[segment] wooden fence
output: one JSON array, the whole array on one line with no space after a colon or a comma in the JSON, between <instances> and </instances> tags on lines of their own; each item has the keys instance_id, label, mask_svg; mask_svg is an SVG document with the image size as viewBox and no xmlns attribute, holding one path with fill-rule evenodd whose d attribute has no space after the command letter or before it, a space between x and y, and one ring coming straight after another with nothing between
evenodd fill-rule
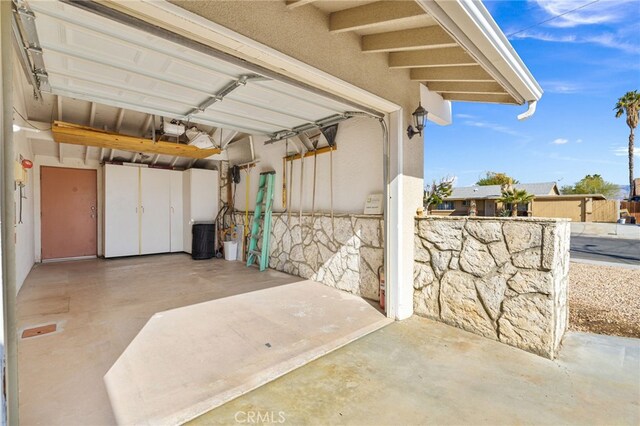
<instances>
[{"instance_id":1,"label":"wooden fence","mask_svg":"<svg viewBox=\"0 0 640 426\"><path fill-rule=\"evenodd\" d=\"M636 223L640 223L640 202L626 202L622 201L620 207L621 210L627 209L629 215L635 217L636 221Z\"/></svg>"},{"instance_id":2,"label":"wooden fence","mask_svg":"<svg viewBox=\"0 0 640 426\"><path fill-rule=\"evenodd\" d=\"M590 217L587 214L587 220L594 222L602 222L613 223L617 221L619 217L618 204L618 200L594 200L592 206L592 211Z\"/></svg>"}]
</instances>

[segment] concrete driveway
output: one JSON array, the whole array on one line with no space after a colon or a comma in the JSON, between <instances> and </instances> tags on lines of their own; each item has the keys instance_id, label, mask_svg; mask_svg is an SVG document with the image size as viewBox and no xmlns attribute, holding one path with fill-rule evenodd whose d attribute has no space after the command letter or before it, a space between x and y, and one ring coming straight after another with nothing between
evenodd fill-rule
<instances>
[{"instance_id":1,"label":"concrete driveway","mask_svg":"<svg viewBox=\"0 0 640 426\"><path fill-rule=\"evenodd\" d=\"M589 260L636 265L640 265L640 240L598 237L575 236L571 235L571 259L578 259Z\"/></svg>"},{"instance_id":2,"label":"concrete driveway","mask_svg":"<svg viewBox=\"0 0 640 426\"><path fill-rule=\"evenodd\" d=\"M428 319L413 317L405 321L393 323L212 411L195 420L192 424L263 424L322 425L335 424L356 425L481 424L640 424L640 340L572 332L566 335L559 357L555 362Z\"/></svg>"}]
</instances>

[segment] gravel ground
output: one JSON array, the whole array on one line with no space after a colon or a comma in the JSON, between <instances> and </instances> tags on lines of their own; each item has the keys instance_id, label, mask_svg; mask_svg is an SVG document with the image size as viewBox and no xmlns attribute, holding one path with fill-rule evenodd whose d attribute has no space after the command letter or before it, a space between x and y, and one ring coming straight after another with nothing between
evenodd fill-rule
<instances>
[{"instance_id":1,"label":"gravel ground","mask_svg":"<svg viewBox=\"0 0 640 426\"><path fill-rule=\"evenodd\" d=\"M569 275L569 329L611 335L640 338L640 270L624 268L575 263L571 263Z\"/></svg>"}]
</instances>

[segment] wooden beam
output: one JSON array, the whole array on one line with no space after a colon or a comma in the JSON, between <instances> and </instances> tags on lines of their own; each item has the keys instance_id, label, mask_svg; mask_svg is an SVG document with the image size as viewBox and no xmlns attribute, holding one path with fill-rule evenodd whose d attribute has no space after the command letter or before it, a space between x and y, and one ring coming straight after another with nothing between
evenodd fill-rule
<instances>
[{"instance_id":1,"label":"wooden beam","mask_svg":"<svg viewBox=\"0 0 640 426\"><path fill-rule=\"evenodd\" d=\"M79 145L109 148L113 150L118 150L132 152L145 152L153 154L157 154L186 157L198 159L207 157L222 152L218 148L202 149L189 145L167 142L159 142L153 143L152 139L147 139L119 134L63 122L54 121L52 125L52 132L54 140L60 144L65 143Z\"/></svg>"},{"instance_id":2,"label":"wooden beam","mask_svg":"<svg viewBox=\"0 0 640 426\"><path fill-rule=\"evenodd\" d=\"M330 152L331 151L335 151L337 150L337 146L332 147L328 146L325 147L319 148L318 147L317 151L307 151L304 155L297 153L299 154L294 154L283 157L285 161L291 161L299 159L303 156L306 158L308 157L312 157L317 154L318 155Z\"/></svg>"},{"instance_id":3,"label":"wooden beam","mask_svg":"<svg viewBox=\"0 0 640 426\"><path fill-rule=\"evenodd\" d=\"M89 127L93 127L94 126L96 111L96 106L95 102L91 102L90 104L89 121Z\"/></svg>"},{"instance_id":4,"label":"wooden beam","mask_svg":"<svg viewBox=\"0 0 640 426\"><path fill-rule=\"evenodd\" d=\"M441 93L459 93L482 94L493 94L504 95L508 94L501 85L495 82L429 82L427 86L429 90Z\"/></svg>"},{"instance_id":5,"label":"wooden beam","mask_svg":"<svg viewBox=\"0 0 640 426\"><path fill-rule=\"evenodd\" d=\"M422 50L415 51L393 52L389 53L389 68L408 68L431 67L435 67L457 65L477 65L473 58L469 55L460 47L449 47L449 48Z\"/></svg>"},{"instance_id":6,"label":"wooden beam","mask_svg":"<svg viewBox=\"0 0 640 426\"><path fill-rule=\"evenodd\" d=\"M436 25L428 27L418 28L367 35L362 36L361 41L362 51L366 53L381 52L403 51L427 49L452 47L456 47L457 43L452 39L450 35L439 26Z\"/></svg>"},{"instance_id":7,"label":"wooden beam","mask_svg":"<svg viewBox=\"0 0 640 426\"><path fill-rule=\"evenodd\" d=\"M381 1L372 3L331 13L329 19L329 28L331 32L342 32L358 30L378 26L386 23L403 20L427 14L415 1Z\"/></svg>"},{"instance_id":8,"label":"wooden beam","mask_svg":"<svg viewBox=\"0 0 640 426\"><path fill-rule=\"evenodd\" d=\"M468 82L494 82L494 79L485 71L481 67L476 65L477 66L459 66L443 67L421 68L410 69L410 78L415 81L434 82L449 82L453 81Z\"/></svg>"},{"instance_id":9,"label":"wooden beam","mask_svg":"<svg viewBox=\"0 0 640 426\"><path fill-rule=\"evenodd\" d=\"M311 3L317 0L286 0L286 7L289 9L294 9Z\"/></svg>"},{"instance_id":10,"label":"wooden beam","mask_svg":"<svg viewBox=\"0 0 640 426\"><path fill-rule=\"evenodd\" d=\"M506 104L518 104L510 95L480 94L458 93L445 93L441 96L446 100L454 101L473 102L491 103Z\"/></svg>"},{"instance_id":11,"label":"wooden beam","mask_svg":"<svg viewBox=\"0 0 640 426\"><path fill-rule=\"evenodd\" d=\"M120 131L124 116L125 110L126 109L120 108L118 111L116 120L114 128L116 133L119 133Z\"/></svg>"}]
</instances>

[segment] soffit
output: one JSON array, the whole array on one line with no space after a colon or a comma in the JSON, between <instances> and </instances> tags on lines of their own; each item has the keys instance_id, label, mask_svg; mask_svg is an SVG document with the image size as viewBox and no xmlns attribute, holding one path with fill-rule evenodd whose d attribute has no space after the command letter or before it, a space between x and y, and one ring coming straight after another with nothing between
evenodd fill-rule
<instances>
[{"instance_id":1,"label":"soffit","mask_svg":"<svg viewBox=\"0 0 640 426\"><path fill-rule=\"evenodd\" d=\"M293 12L299 7L310 4L327 14L329 31L336 33L351 32L361 37L362 50L366 53L387 53L390 68L404 68L410 70L411 79L423 83L433 92L440 94L446 100L457 101L519 104L502 84L498 82L464 49L415 1L338 1L340 2L302 0L297 2L290 0L286 2Z\"/></svg>"}]
</instances>

